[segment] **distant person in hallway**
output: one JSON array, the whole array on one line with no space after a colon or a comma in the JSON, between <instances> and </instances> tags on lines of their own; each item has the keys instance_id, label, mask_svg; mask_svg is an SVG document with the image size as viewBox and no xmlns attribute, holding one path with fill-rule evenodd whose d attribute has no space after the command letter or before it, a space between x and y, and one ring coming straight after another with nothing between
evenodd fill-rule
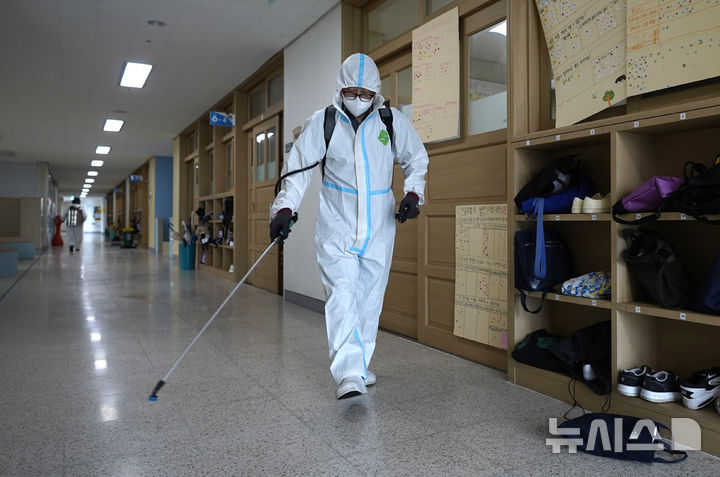
<instances>
[{"instance_id":1,"label":"distant person in hallway","mask_svg":"<svg viewBox=\"0 0 720 477\"><path fill-rule=\"evenodd\" d=\"M79 197L75 197L72 202L71 206L64 212L62 219L66 224L67 228L67 236L69 244L69 252L79 251L83 240L83 224L87 218L87 214L81 206L81 202Z\"/></svg>"},{"instance_id":2,"label":"distant person in hallway","mask_svg":"<svg viewBox=\"0 0 720 477\"><path fill-rule=\"evenodd\" d=\"M286 177L271 208L270 238L288 238L291 215L298 208L315 171L321 169L323 175L315 242L326 298L325 313L331 373L336 383L336 398L341 399L367 393L366 386L375 384L376 376L368 370L375 347L379 320L391 263L397 218L400 222L417 217L424 200L425 176L428 164L427 152L409 120L397 109L384 107L384 98L380 95L381 83L377 66L368 55L357 53L344 60L337 76L337 89L333 99L335 121L331 139L327 147L325 140L325 109L318 110L307 120L283 167L283 175L304 168L309 170ZM404 194L398 214L392 190L394 162L400 163L404 178ZM320 162L323 167L311 167Z\"/></svg>"}]
</instances>

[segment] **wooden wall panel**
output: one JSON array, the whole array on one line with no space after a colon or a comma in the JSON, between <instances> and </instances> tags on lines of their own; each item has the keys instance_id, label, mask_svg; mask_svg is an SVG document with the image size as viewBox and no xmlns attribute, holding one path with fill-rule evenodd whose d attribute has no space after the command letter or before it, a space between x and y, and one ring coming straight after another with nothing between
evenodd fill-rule
<instances>
[{"instance_id":1,"label":"wooden wall panel","mask_svg":"<svg viewBox=\"0 0 720 477\"><path fill-rule=\"evenodd\" d=\"M417 273L404 273L391 270L387 289L385 294L383 310L380 319L380 326L413 338L417 338L417 288L416 284L417 278Z\"/></svg>"},{"instance_id":2,"label":"wooden wall panel","mask_svg":"<svg viewBox=\"0 0 720 477\"><path fill-rule=\"evenodd\" d=\"M447 266L454 268L455 262L455 221L454 214L443 216L429 216L427 220L428 222L428 232L427 263L433 265Z\"/></svg>"},{"instance_id":3,"label":"wooden wall panel","mask_svg":"<svg viewBox=\"0 0 720 477\"><path fill-rule=\"evenodd\" d=\"M447 332L452 333L454 328L454 292L455 294L454 280L444 280L433 278L427 278L428 314L426 320L427 326Z\"/></svg>"},{"instance_id":4,"label":"wooden wall panel","mask_svg":"<svg viewBox=\"0 0 720 477\"><path fill-rule=\"evenodd\" d=\"M417 221L407 221L403 224L397 223L395 240L394 244L393 261L406 261L414 264L417 259Z\"/></svg>"},{"instance_id":5,"label":"wooden wall panel","mask_svg":"<svg viewBox=\"0 0 720 477\"><path fill-rule=\"evenodd\" d=\"M417 338L417 280L418 220L409 220L402 224L397 223L392 264L385 296L383 311L380 318L380 326L385 329L411 337ZM400 166L396 164L393 179L393 193L398 206L404 196L403 187L403 176Z\"/></svg>"},{"instance_id":6,"label":"wooden wall panel","mask_svg":"<svg viewBox=\"0 0 720 477\"><path fill-rule=\"evenodd\" d=\"M499 145L445 154L432 157L428 175L427 191L428 199L432 201L443 200L465 200L476 197L495 197L504 200L506 193L506 144Z\"/></svg>"}]
</instances>

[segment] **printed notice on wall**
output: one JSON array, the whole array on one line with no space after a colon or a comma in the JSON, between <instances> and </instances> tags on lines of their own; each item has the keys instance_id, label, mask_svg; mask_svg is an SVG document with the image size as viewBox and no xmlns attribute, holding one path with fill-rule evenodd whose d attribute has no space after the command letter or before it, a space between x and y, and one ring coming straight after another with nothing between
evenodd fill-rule
<instances>
[{"instance_id":1,"label":"printed notice on wall","mask_svg":"<svg viewBox=\"0 0 720 477\"><path fill-rule=\"evenodd\" d=\"M709 78L720 75L720 0L627 0L627 86L629 95L640 94L682 84Z\"/></svg>"},{"instance_id":2,"label":"printed notice on wall","mask_svg":"<svg viewBox=\"0 0 720 477\"><path fill-rule=\"evenodd\" d=\"M456 269L454 323L454 335L507 350L507 217L508 209L506 204L456 206Z\"/></svg>"},{"instance_id":3,"label":"printed notice on wall","mask_svg":"<svg viewBox=\"0 0 720 477\"><path fill-rule=\"evenodd\" d=\"M459 46L458 9L457 7L412 31L412 124L423 142L429 142L458 137L459 133Z\"/></svg>"},{"instance_id":4,"label":"printed notice on wall","mask_svg":"<svg viewBox=\"0 0 720 477\"><path fill-rule=\"evenodd\" d=\"M556 97L556 126L561 127L573 124L621 101L626 98L626 0L536 0L537 5L551 61Z\"/></svg>"}]
</instances>

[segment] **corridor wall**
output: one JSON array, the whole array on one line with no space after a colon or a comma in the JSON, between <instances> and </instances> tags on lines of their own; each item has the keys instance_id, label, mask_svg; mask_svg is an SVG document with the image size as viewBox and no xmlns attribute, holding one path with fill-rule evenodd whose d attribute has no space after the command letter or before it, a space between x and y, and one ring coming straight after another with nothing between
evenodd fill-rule
<instances>
[{"instance_id":1,"label":"corridor wall","mask_svg":"<svg viewBox=\"0 0 720 477\"><path fill-rule=\"evenodd\" d=\"M284 50L284 88L286 93L284 98L283 145L293 142L293 129L302 126L307 118L316 110L324 108L331 103L336 87L336 77L341 61L341 6L339 5L330 11ZM321 184L321 175L318 171L314 176L298 212L300 218L298 223L294 226L291 238L285 242L283 275L285 291L323 301L325 299L315 252L315 232ZM285 152L284 159L289 158L289 152Z\"/></svg>"}]
</instances>

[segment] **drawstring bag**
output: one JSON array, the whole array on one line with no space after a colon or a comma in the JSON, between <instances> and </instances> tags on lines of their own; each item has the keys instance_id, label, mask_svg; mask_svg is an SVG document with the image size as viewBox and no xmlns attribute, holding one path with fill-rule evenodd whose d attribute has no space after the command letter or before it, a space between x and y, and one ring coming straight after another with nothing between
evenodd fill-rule
<instances>
[{"instance_id":1,"label":"drawstring bag","mask_svg":"<svg viewBox=\"0 0 720 477\"><path fill-rule=\"evenodd\" d=\"M637 225L657 220L661 215L663 200L681 187L684 181L680 177L666 176L655 176L642 184L631 192L625 197L613 205L612 212L613 218L617 223ZM637 213L640 212L651 212L653 214L636 220L627 221L618 217L619 214L632 213Z\"/></svg>"},{"instance_id":2,"label":"drawstring bag","mask_svg":"<svg viewBox=\"0 0 720 477\"><path fill-rule=\"evenodd\" d=\"M689 279L672 245L642 229L624 229L623 234L627 247L623 254L624 259L630 272L657 303L666 308L680 308L690 301L693 295L693 289Z\"/></svg>"},{"instance_id":3,"label":"drawstring bag","mask_svg":"<svg viewBox=\"0 0 720 477\"><path fill-rule=\"evenodd\" d=\"M611 323L609 320L597 323L575 331L556 345L550 351L562 364L565 369L565 373L577 380L582 382L595 393L599 395L608 395L611 391ZM584 371L585 365L589 365L593 372L593 376L586 377Z\"/></svg>"},{"instance_id":4,"label":"drawstring bag","mask_svg":"<svg viewBox=\"0 0 720 477\"><path fill-rule=\"evenodd\" d=\"M564 430L560 434L566 439L578 444L577 448L589 453L599 456L631 461L669 463L676 463L687 459L687 452L672 449L672 435L666 439L660 435L660 428L670 432L669 428L661 423L635 417L604 413L589 413L564 422L557 427ZM657 452L663 452L676 457L668 459L660 456Z\"/></svg>"}]
</instances>

